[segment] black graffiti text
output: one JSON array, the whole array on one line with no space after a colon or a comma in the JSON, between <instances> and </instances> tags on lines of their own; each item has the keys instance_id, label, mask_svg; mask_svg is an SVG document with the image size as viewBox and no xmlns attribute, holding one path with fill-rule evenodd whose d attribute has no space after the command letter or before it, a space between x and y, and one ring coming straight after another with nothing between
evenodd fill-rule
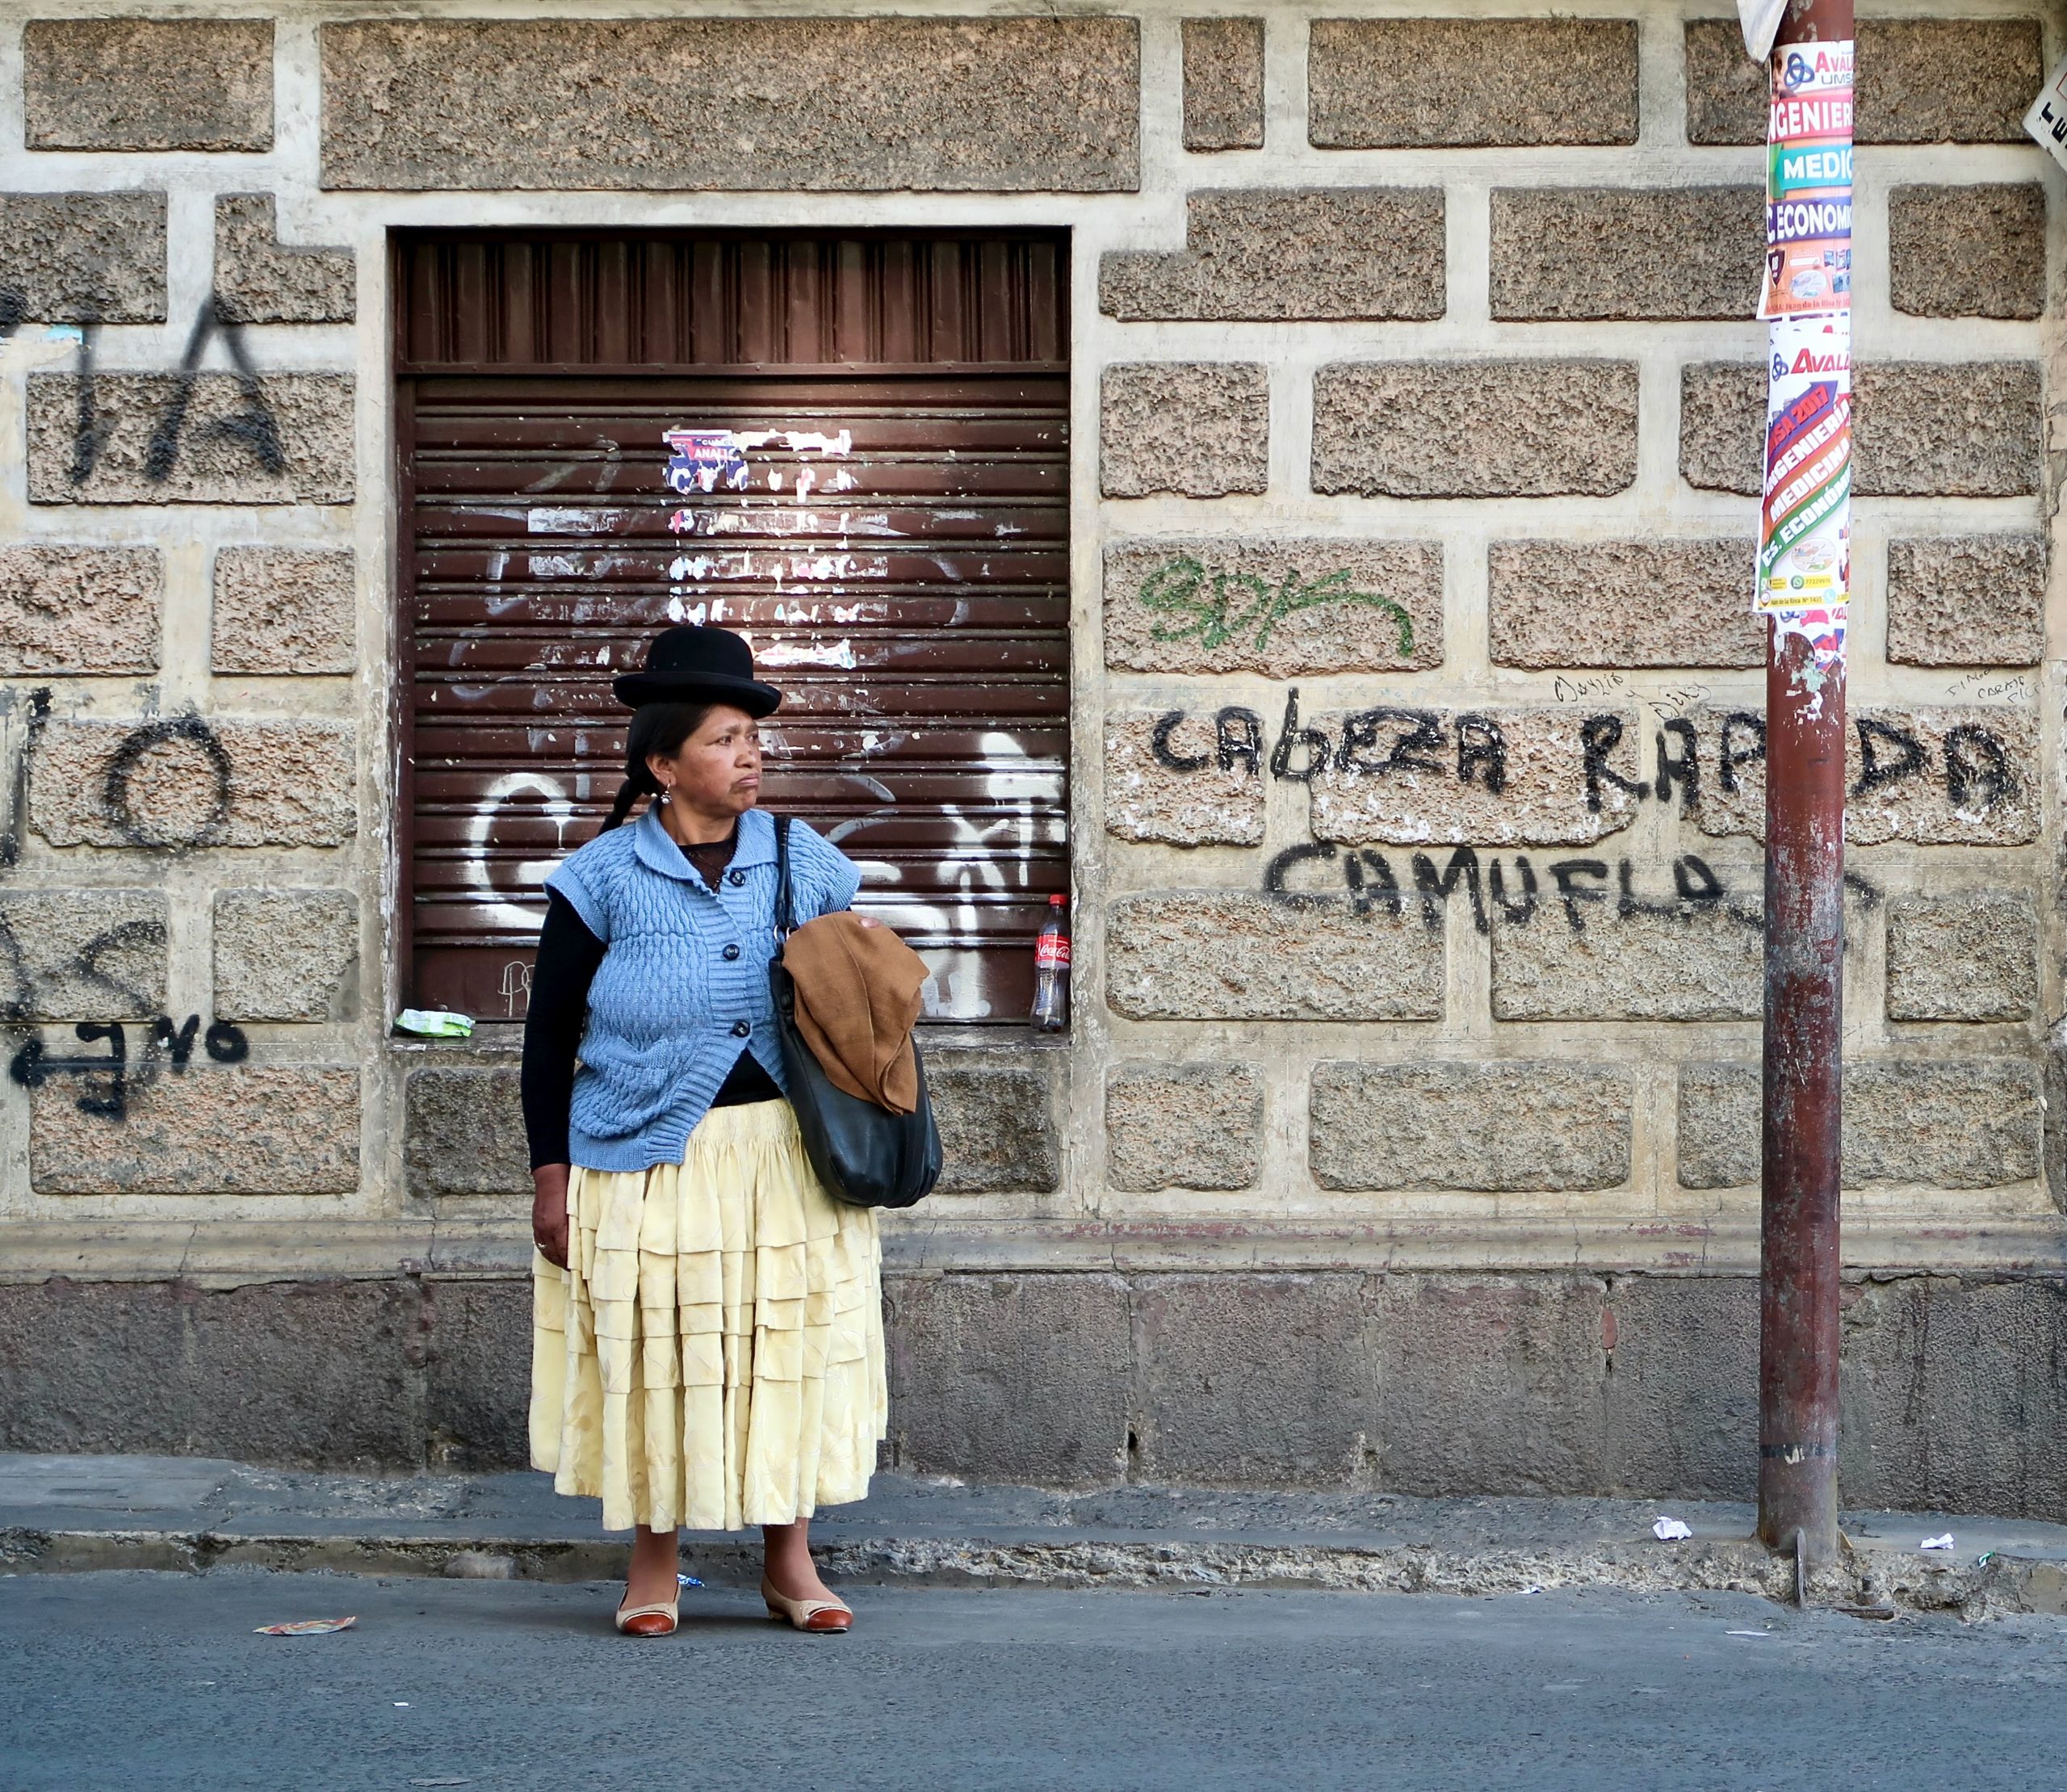
<instances>
[{"instance_id":1,"label":"black graffiti text","mask_svg":"<svg viewBox=\"0 0 2067 1792\"><path fill-rule=\"evenodd\" d=\"M1193 715L1180 708L1159 714L1149 729L1151 756L1166 770L1191 774L1212 769L1295 783L1386 778L1406 774L1480 786L1496 798L1509 790L1511 745L1502 722L1489 714L1381 704L1345 715L1330 728L1302 716L1299 689L1289 687L1274 739L1257 711L1234 705L1213 713L1211 751L1184 753L1175 747L1176 732ZM1650 763L1641 764L1625 716L1607 711L1579 718L1572 783L1589 813L1600 813L1612 801L1656 802L1694 813L1709 792L1735 796L1767 755L1765 722L1754 711L1731 711L1705 718L1706 734L1693 718L1666 717L1649 732ZM1921 779L1940 781L1950 806L1964 815L1985 813L2018 794L2021 785L2003 737L1984 724L1972 722L1950 728L1938 752L1904 726L1864 715L1854 719L1860 770L1849 792L1852 798Z\"/></svg>"},{"instance_id":2,"label":"black graffiti text","mask_svg":"<svg viewBox=\"0 0 2067 1792\"><path fill-rule=\"evenodd\" d=\"M188 1068L197 1036L208 1058L220 1064L237 1064L249 1056L249 1039L233 1023L216 1019L202 1032L199 1015L192 1015L182 1025L161 1014L149 1023L136 1056L130 1055L128 1029L120 1022L79 1022L73 1029L76 1038L85 1045L105 1044L104 1054L55 1055L38 1034L31 1034L14 1054L8 1068L12 1081L32 1091L59 1077L75 1078L81 1086L75 1103L81 1112L117 1121L127 1119L134 1094L155 1081L165 1069L180 1074Z\"/></svg>"},{"instance_id":3,"label":"black graffiti text","mask_svg":"<svg viewBox=\"0 0 2067 1792\"><path fill-rule=\"evenodd\" d=\"M1281 850L1267 862L1261 885L1264 896L1292 908L1317 909L1345 904L1356 914L1381 913L1398 920L1415 914L1432 933L1441 931L1449 904L1460 893L1469 904L1474 931L1486 935L1495 922L1524 927L1553 916L1578 934L1596 925L1646 917L1685 919L1710 913L1755 932L1763 926L1757 888L1735 892L1704 858L1684 854L1670 862L1670 888L1648 887L1635 862L1575 855L1538 862L1528 854L1483 854L1474 846L1394 854L1311 840ZM1880 891L1861 875L1847 873L1846 887L1870 906L1879 901Z\"/></svg>"}]
</instances>

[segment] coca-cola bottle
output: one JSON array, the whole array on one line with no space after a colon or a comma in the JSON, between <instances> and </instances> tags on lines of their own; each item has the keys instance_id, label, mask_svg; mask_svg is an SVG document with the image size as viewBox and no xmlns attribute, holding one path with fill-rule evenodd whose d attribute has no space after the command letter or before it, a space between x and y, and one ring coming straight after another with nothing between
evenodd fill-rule
<instances>
[{"instance_id":1,"label":"coca-cola bottle","mask_svg":"<svg viewBox=\"0 0 2067 1792\"><path fill-rule=\"evenodd\" d=\"M1071 947L1067 919L1067 898L1057 893L1050 897L1050 913L1036 942L1036 987L1030 1018L1033 1028L1040 1032L1060 1032L1067 1030Z\"/></svg>"}]
</instances>

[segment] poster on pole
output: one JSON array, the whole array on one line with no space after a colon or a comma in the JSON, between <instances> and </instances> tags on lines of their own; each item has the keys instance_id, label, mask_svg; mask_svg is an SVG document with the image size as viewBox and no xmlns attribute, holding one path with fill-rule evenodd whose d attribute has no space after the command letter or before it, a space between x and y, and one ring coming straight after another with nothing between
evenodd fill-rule
<instances>
[{"instance_id":1,"label":"poster on pole","mask_svg":"<svg viewBox=\"0 0 2067 1792\"><path fill-rule=\"evenodd\" d=\"M1851 479L1851 398L1848 317L1839 316L1779 321L1771 328L1756 609L1767 613L1801 612L1801 623L1826 652L1841 651L1849 581L1849 518Z\"/></svg>"},{"instance_id":2,"label":"poster on pole","mask_svg":"<svg viewBox=\"0 0 2067 1792\"><path fill-rule=\"evenodd\" d=\"M1847 42L1782 45L1772 57L1767 200L1767 278L1759 315L1767 320L1849 309L1851 266L1853 45Z\"/></svg>"},{"instance_id":3,"label":"poster on pole","mask_svg":"<svg viewBox=\"0 0 2067 1792\"><path fill-rule=\"evenodd\" d=\"M1851 460L1851 320L1853 44L1842 42L1780 44L1771 55L1767 194L1767 264L1759 315L1769 321L1767 395L1755 611L1772 617L1780 632L1805 635L1818 663L1843 657L1850 576Z\"/></svg>"}]
</instances>

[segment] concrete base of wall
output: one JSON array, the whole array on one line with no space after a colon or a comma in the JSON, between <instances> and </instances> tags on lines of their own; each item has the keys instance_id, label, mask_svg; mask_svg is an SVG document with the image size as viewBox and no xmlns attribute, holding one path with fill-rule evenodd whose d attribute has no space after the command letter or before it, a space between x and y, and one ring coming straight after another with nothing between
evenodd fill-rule
<instances>
[{"instance_id":1,"label":"concrete base of wall","mask_svg":"<svg viewBox=\"0 0 2067 1792\"><path fill-rule=\"evenodd\" d=\"M885 1463L904 1471L1071 1487L1149 1483L1373 1488L1419 1495L1515 1493L1745 1499L1753 1492L1756 1458L1756 1284L1744 1277L1562 1274L1244 1274L1143 1275L1070 1273L890 1276L887 1282L893 1408ZM394 1279L199 1287L190 1283L50 1282L0 1287L0 1449L195 1454L294 1466L497 1468L522 1462L529 1366L529 1288L520 1279ZM1905 1276L1846 1287L1843 1496L1847 1505L2067 1519L2067 1281Z\"/></svg>"}]
</instances>

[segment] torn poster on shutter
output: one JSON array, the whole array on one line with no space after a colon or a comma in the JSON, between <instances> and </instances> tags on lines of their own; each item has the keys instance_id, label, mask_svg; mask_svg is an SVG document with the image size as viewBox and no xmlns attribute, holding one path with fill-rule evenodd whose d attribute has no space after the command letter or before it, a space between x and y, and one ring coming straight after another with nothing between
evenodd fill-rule
<instances>
[{"instance_id":1,"label":"torn poster on shutter","mask_svg":"<svg viewBox=\"0 0 2067 1792\"><path fill-rule=\"evenodd\" d=\"M676 492L685 495L696 489L708 494L721 486L735 491L744 489L749 473L743 445L731 430L682 429L665 431L665 439L672 452L665 472L666 483Z\"/></svg>"}]
</instances>

